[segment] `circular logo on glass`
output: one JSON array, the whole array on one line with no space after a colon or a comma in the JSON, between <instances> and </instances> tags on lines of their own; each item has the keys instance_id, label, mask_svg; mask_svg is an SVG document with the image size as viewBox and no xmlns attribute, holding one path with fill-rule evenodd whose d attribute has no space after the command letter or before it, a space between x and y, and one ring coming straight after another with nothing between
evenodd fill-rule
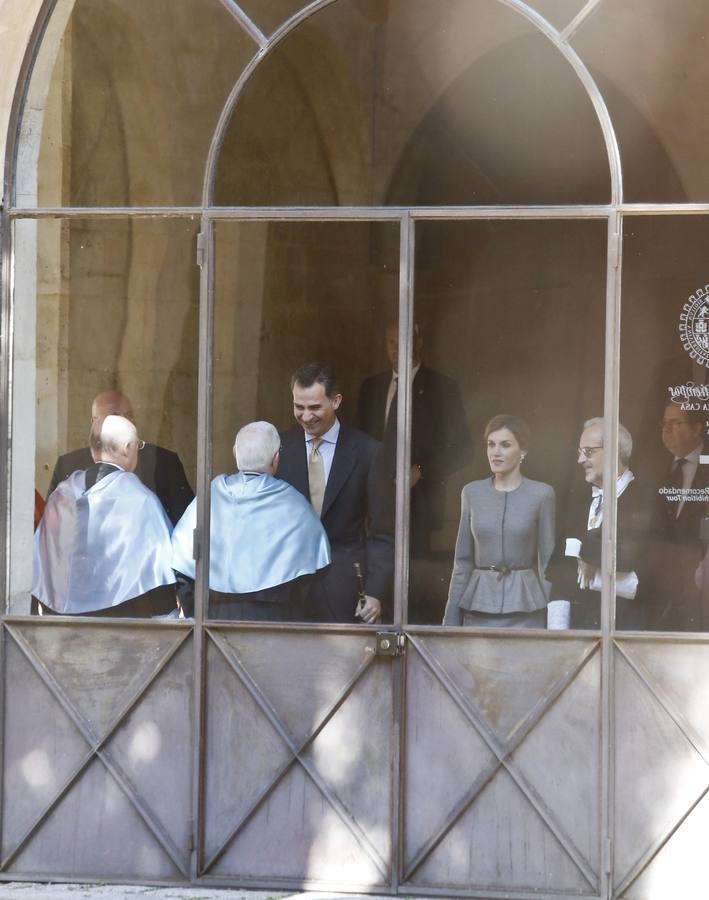
<instances>
[{"instance_id":1,"label":"circular logo on glass","mask_svg":"<svg viewBox=\"0 0 709 900\"><path fill-rule=\"evenodd\" d=\"M705 367L709 367L709 284L696 290L689 298L681 311L679 328L680 336L684 348L694 360Z\"/></svg>"}]
</instances>

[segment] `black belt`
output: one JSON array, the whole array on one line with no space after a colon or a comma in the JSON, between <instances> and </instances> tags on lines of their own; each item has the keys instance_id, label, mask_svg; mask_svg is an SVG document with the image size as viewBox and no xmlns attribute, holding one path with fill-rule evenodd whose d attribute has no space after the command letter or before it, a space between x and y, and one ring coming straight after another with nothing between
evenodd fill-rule
<instances>
[{"instance_id":1,"label":"black belt","mask_svg":"<svg viewBox=\"0 0 709 900\"><path fill-rule=\"evenodd\" d=\"M497 565L493 565L489 566L476 566L475 569L482 571L490 571L498 573L498 580L500 580L514 571L520 571L529 570L531 566L519 566Z\"/></svg>"}]
</instances>

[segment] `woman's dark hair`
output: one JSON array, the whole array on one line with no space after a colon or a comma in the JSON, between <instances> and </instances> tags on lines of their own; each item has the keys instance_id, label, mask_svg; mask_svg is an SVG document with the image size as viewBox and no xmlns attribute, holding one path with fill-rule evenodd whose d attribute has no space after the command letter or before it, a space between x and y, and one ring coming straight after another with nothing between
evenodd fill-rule
<instances>
[{"instance_id":1,"label":"woman's dark hair","mask_svg":"<svg viewBox=\"0 0 709 900\"><path fill-rule=\"evenodd\" d=\"M498 414L491 419L487 424L484 431L484 437L486 441L490 434L503 428L506 428L513 433L519 445L522 450L527 450L531 434L530 429L526 421L517 416L508 414Z\"/></svg>"}]
</instances>

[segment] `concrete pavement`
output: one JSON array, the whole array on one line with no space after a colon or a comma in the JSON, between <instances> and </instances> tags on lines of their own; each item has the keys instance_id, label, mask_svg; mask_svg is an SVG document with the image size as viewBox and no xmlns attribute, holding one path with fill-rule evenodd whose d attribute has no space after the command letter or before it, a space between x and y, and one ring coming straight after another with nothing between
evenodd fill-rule
<instances>
[{"instance_id":1,"label":"concrete pavement","mask_svg":"<svg viewBox=\"0 0 709 900\"><path fill-rule=\"evenodd\" d=\"M322 892L285 893L232 889L219 889L196 887L153 887L142 885L73 884L44 884L32 882L8 882L0 885L0 900L122 900L126 898L137 900L392 900L372 895L339 894Z\"/></svg>"}]
</instances>

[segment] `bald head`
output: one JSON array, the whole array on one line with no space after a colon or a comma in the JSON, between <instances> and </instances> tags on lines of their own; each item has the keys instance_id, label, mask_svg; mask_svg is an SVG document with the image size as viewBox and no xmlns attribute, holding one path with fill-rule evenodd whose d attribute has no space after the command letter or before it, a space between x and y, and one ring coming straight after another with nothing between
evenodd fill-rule
<instances>
[{"instance_id":1,"label":"bald head","mask_svg":"<svg viewBox=\"0 0 709 900\"><path fill-rule=\"evenodd\" d=\"M138 445L138 435L134 424L126 417L115 415L108 415L102 419L98 419L93 423L90 438L90 448L94 462L105 462L117 465L128 471L134 471L137 463Z\"/></svg>"},{"instance_id":2,"label":"bald head","mask_svg":"<svg viewBox=\"0 0 709 900\"><path fill-rule=\"evenodd\" d=\"M240 471L260 472L274 474L277 470L280 445L280 437L275 427L270 423L263 421L256 421L245 426L237 433L234 446L234 454L237 466Z\"/></svg>"},{"instance_id":3,"label":"bald head","mask_svg":"<svg viewBox=\"0 0 709 900\"><path fill-rule=\"evenodd\" d=\"M122 392L115 390L108 390L98 394L93 400L91 411L92 423L111 415L119 416L133 421L134 417L131 402Z\"/></svg>"}]
</instances>

